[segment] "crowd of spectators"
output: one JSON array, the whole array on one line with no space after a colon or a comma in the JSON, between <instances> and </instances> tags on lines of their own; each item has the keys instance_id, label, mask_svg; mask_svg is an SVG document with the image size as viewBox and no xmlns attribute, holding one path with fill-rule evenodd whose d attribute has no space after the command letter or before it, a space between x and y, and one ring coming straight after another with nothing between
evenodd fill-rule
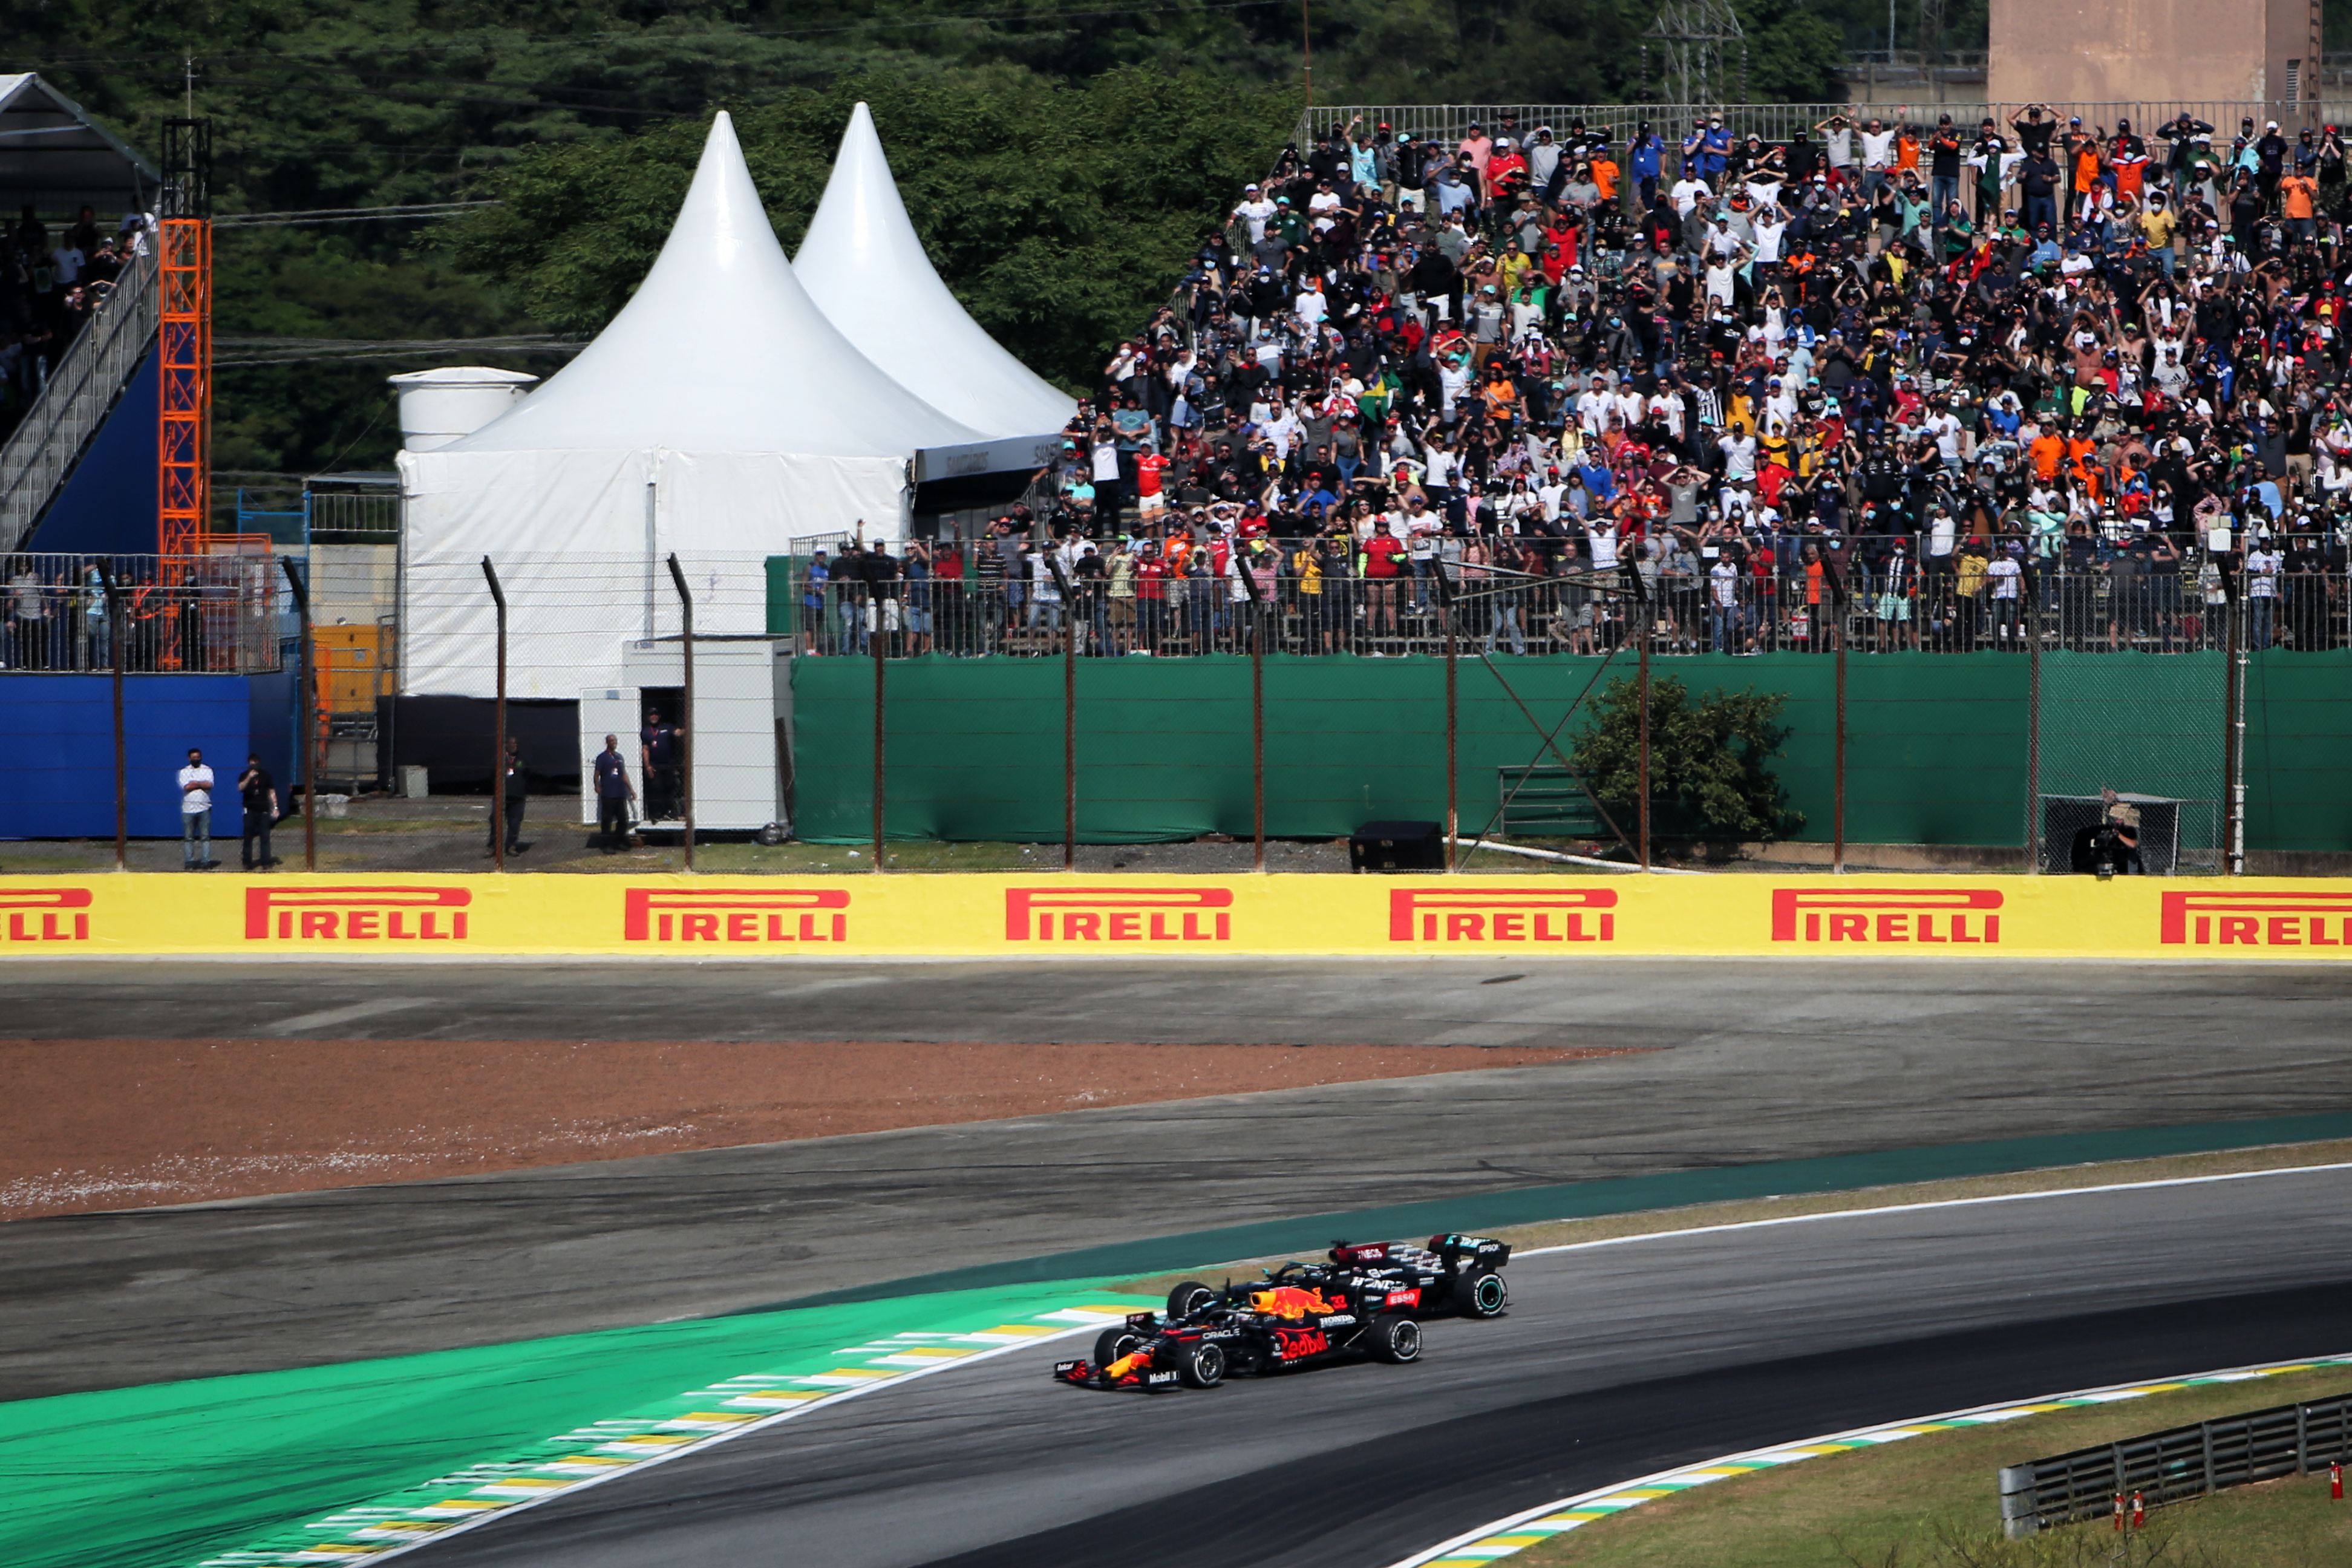
<instances>
[{"instance_id":1,"label":"crowd of spectators","mask_svg":"<svg viewBox=\"0 0 2352 1568\"><path fill-rule=\"evenodd\" d=\"M908 651L1055 647L1070 595L1090 652L1185 652L1234 645L1251 626L1292 650L1425 650L1438 629L1433 578L1461 592L1460 630L1513 651L1612 647L1648 625L1662 649L1824 648L1839 623L1855 647L2145 649L2220 647L2223 607L2238 601L2251 644L2319 649L2346 643L2345 550L2352 516L2352 405L2346 401L2346 151L2335 127L2086 124L2036 105L1998 121L1906 123L1855 110L1772 142L1714 115L1688 126L1523 125L1506 113L1439 144L1354 119L1289 149L1204 239L1175 300L1109 359L1041 499L979 540L835 563L803 606L832 647L880 629Z\"/></svg>"},{"instance_id":2,"label":"crowd of spectators","mask_svg":"<svg viewBox=\"0 0 2352 1568\"><path fill-rule=\"evenodd\" d=\"M0 439L15 428L87 320L103 304L123 268L150 245L144 218L134 214L111 232L104 228L91 206L83 205L74 222L53 231L28 203L0 246Z\"/></svg>"}]
</instances>

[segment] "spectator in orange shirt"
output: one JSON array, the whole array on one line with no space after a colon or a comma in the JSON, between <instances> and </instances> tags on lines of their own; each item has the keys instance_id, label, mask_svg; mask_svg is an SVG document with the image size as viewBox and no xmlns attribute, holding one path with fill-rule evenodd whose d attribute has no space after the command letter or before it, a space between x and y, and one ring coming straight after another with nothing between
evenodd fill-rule
<instances>
[{"instance_id":1,"label":"spectator in orange shirt","mask_svg":"<svg viewBox=\"0 0 2352 1568\"><path fill-rule=\"evenodd\" d=\"M2066 444L2055 426L2045 427L2031 445L2029 452L2037 478L2045 484L2054 482L2066 452Z\"/></svg>"},{"instance_id":2,"label":"spectator in orange shirt","mask_svg":"<svg viewBox=\"0 0 2352 1568\"><path fill-rule=\"evenodd\" d=\"M1621 174L1620 167L1605 149L1596 150L1590 161L1591 174L1603 205L1613 205L1618 201Z\"/></svg>"},{"instance_id":3,"label":"spectator in orange shirt","mask_svg":"<svg viewBox=\"0 0 2352 1568\"><path fill-rule=\"evenodd\" d=\"M2300 173L2284 175L2279 183L2283 211L2290 240L2308 245L2315 236L2315 200L2318 184L2311 175Z\"/></svg>"}]
</instances>

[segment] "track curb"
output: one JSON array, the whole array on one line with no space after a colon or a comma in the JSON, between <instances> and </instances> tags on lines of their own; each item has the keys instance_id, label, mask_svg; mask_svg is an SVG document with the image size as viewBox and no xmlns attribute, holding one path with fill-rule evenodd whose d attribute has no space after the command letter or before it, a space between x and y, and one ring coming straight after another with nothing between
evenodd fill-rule
<instances>
[{"instance_id":1,"label":"track curb","mask_svg":"<svg viewBox=\"0 0 2352 1568\"><path fill-rule=\"evenodd\" d=\"M1937 1432L1991 1425L2063 1409L2116 1403L2189 1387L2249 1381L2331 1366L2352 1365L2352 1352L2077 1390L2025 1401L2005 1402L1747 1450L1582 1492L1510 1515L1392 1563L1388 1568L1484 1568L1600 1519L1616 1516L1659 1498L1674 1496L1709 1484L1823 1456L1856 1451Z\"/></svg>"}]
</instances>

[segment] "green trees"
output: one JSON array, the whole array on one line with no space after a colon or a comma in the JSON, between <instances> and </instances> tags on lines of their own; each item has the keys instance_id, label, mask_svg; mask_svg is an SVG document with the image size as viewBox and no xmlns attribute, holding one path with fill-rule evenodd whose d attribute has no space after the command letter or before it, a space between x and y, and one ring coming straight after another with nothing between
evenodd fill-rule
<instances>
[{"instance_id":1,"label":"green trees","mask_svg":"<svg viewBox=\"0 0 2352 1568\"><path fill-rule=\"evenodd\" d=\"M796 247L820 196L852 104L868 100L909 210L938 269L978 321L1034 368L1075 389L1090 384L1107 342L1137 330L1182 275L1188 258L1244 181L1258 176L1296 121L1299 102L1288 89L1219 80L1202 73L1116 67L1083 85L1056 85L1009 68L917 76L859 76L817 89L790 89L734 117L754 178L787 250ZM663 125L618 143L557 144L529 150L488 184L504 203L446 226L436 237L463 268L503 279L532 317L561 331L594 331L626 300L665 238L708 129L701 118Z\"/></svg>"},{"instance_id":2,"label":"green trees","mask_svg":"<svg viewBox=\"0 0 2352 1568\"><path fill-rule=\"evenodd\" d=\"M1709 691L1694 701L1683 682L1672 677L1656 677L1651 687L1649 775L1654 836L1765 843L1801 829L1805 817L1785 806L1786 795L1768 765L1789 733L1777 721L1787 699L1780 693ZM1572 760L1623 829L1632 833L1640 797L1640 700L1637 682L1622 678L1612 681L1597 700L1594 721L1577 737Z\"/></svg>"}]
</instances>

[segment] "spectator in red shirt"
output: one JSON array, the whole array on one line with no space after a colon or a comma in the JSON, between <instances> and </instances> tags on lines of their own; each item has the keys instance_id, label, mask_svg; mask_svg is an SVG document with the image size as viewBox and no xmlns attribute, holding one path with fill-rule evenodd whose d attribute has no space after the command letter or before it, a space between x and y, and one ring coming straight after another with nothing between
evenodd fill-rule
<instances>
[{"instance_id":1,"label":"spectator in red shirt","mask_svg":"<svg viewBox=\"0 0 2352 1568\"><path fill-rule=\"evenodd\" d=\"M1395 606L1397 580L1403 573L1402 562L1408 547L1393 536L1385 519L1375 523L1373 532L1362 544L1362 575L1366 582L1368 638L1395 637L1399 632Z\"/></svg>"}]
</instances>

